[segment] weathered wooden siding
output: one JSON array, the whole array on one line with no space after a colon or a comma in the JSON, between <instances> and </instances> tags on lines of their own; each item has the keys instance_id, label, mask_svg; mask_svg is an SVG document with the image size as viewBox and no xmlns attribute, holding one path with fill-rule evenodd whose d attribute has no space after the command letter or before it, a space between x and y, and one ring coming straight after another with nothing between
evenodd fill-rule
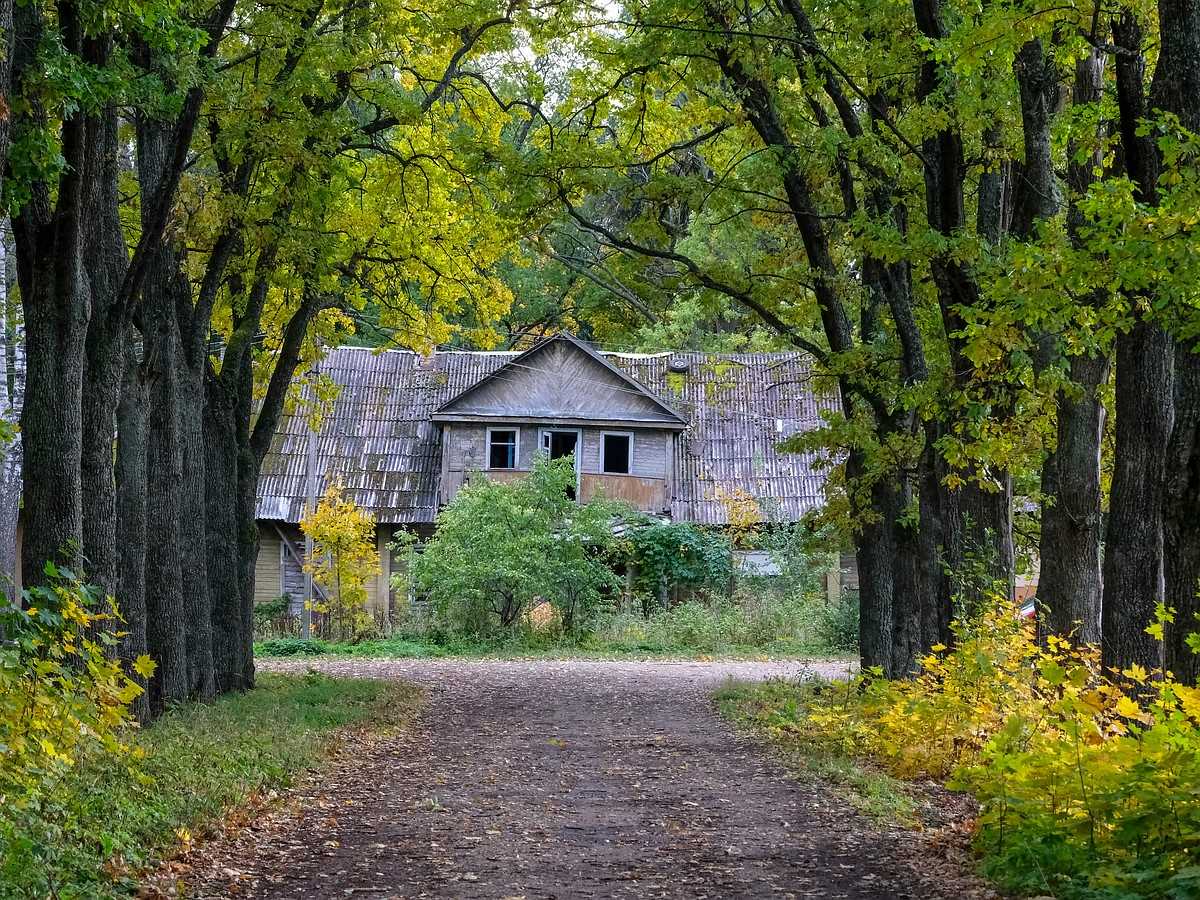
<instances>
[{"instance_id":1,"label":"weathered wooden siding","mask_svg":"<svg viewBox=\"0 0 1200 900\"><path fill-rule=\"evenodd\" d=\"M676 428L682 424L680 417L605 360L572 340L547 341L437 410L435 419L447 414L457 417L513 418L531 420L586 420L669 424Z\"/></svg>"},{"instance_id":2,"label":"weathered wooden siding","mask_svg":"<svg viewBox=\"0 0 1200 900\"><path fill-rule=\"evenodd\" d=\"M304 535L296 525L281 525L281 529L297 553L295 557L286 548L272 525L271 532L275 542L277 561L282 550L282 589L278 589L269 599L273 599L285 591L292 599L292 612L298 614L302 608L305 589L305 577L301 558L304 552ZM368 610L373 611L387 611L391 572L389 544L392 539L394 528L384 525L376 529L376 548L380 555L380 573L368 583ZM263 557L260 542L260 562ZM256 579L256 598L258 594L258 585Z\"/></svg>"},{"instance_id":3,"label":"weathered wooden siding","mask_svg":"<svg viewBox=\"0 0 1200 900\"><path fill-rule=\"evenodd\" d=\"M646 478L665 479L671 467L671 450L674 434L669 431L641 429L599 428L585 428L581 456L581 472L585 474L603 474L601 452L603 433L632 433L631 462L630 475Z\"/></svg>"},{"instance_id":4,"label":"weathered wooden siding","mask_svg":"<svg viewBox=\"0 0 1200 900\"><path fill-rule=\"evenodd\" d=\"M575 428L580 432L580 445L578 449L581 497L590 498L604 484L606 496L628 500L646 511L663 512L670 507L669 481L672 465L673 432L659 429L592 427ZM495 481L509 481L532 468L536 454L540 451L542 429L556 426L504 422L494 424L491 428L514 428L520 431L517 470L495 470L487 468L487 425L472 423L446 423L443 435L444 456L440 501L442 505L451 501L473 471L480 471ZM607 475L602 472L601 446L604 434L613 432L632 434L630 475Z\"/></svg>"},{"instance_id":5,"label":"weathered wooden siding","mask_svg":"<svg viewBox=\"0 0 1200 900\"><path fill-rule=\"evenodd\" d=\"M627 501L639 509L650 512L661 513L670 507L666 493L666 480L661 478L645 478L624 475L582 474L580 481L580 498L585 501L601 494L610 499Z\"/></svg>"},{"instance_id":6,"label":"weathered wooden siding","mask_svg":"<svg viewBox=\"0 0 1200 900\"><path fill-rule=\"evenodd\" d=\"M255 578L254 599L256 603L268 602L279 598L284 591L282 586L283 572L281 552L282 548L280 540L272 525L260 525L259 544L255 567Z\"/></svg>"}]
</instances>

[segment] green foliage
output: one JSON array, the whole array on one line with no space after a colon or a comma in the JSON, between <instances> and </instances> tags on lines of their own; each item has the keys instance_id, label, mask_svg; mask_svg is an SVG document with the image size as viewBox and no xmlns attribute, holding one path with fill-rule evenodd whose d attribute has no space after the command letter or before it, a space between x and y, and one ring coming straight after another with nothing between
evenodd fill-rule
<instances>
[{"instance_id":1,"label":"green foliage","mask_svg":"<svg viewBox=\"0 0 1200 900\"><path fill-rule=\"evenodd\" d=\"M46 564L47 584L24 590L21 604L0 598L0 736L0 878L28 877L38 893L53 892L53 876L62 847L61 833L71 825L71 811L63 802L64 787L83 769L102 765L127 782L136 780L139 749L133 745L129 705L143 690L113 655L119 636L109 627L119 617L110 602L68 570ZM134 663L139 676L149 678L155 665L145 656Z\"/></svg>"},{"instance_id":2,"label":"green foliage","mask_svg":"<svg viewBox=\"0 0 1200 900\"><path fill-rule=\"evenodd\" d=\"M632 549L631 558L635 568L638 590L647 596L656 597L661 589L714 587L727 585L732 575L732 547L728 538L721 532L703 529L689 523L656 523L633 529L627 539Z\"/></svg>"},{"instance_id":3,"label":"green foliage","mask_svg":"<svg viewBox=\"0 0 1200 900\"><path fill-rule=\"evenodd\" d=\"M437 618L452 633L482 637L519 626L538 601L551 603L567 633L587 630L608 593L619 587L605 556L613 546L612 525L623 507L601 499L576 504L567 494L575 485L575 470L571 458L551 461L541 458L528 475L507 483L494 482L477 473L439 516L436 533L412 563L411 579L432 602Z\"/></svg>"},{"instance_id":4,"label":"green foliage","mask_svg":"<svg viewBox=\"0 0 1200 900\"><path fill-rule=\"evenodd\" d=\"M272 600L255 603L253 611L254 619L254 632L256 637L268 638L283 633L294 633L299 624L297 617L291 615L292 601L291 596L286 593Z\"/></svg>"},{"instance_id":5,"label":"green foliage","mask_svg":"<svg viewBox=\"0 0 1200 900\"><path fill-rule=\"evenodd\" d=\"M255 643L254 651L256 656L277 657L308 656L317 656L325 654L332 645L328 642L319 638L306 639L295 637L271 637Z\"/></svg>"},{"instance_id":6,"label":"green foliage","mask_svg":"<svg viewBox=\"0 0 1200 900\"><path fill-rule=\"evenodd\" d=\"M970 621L957 623L955 649L935 648L912 681L888 681L871 674L843 684L818 688L796 685L763 693L755 722L772 737L873 759L898 778L949 778L951 786L973 793L981 805L976 838L988 872L1009 889L1073 898L1194 897L1200 885L1195 859L1200 849L1200 689L1177 684L1168 673L1134 667L1118 673L1101 670L1097 650L1051 636L1044 646L1035 641L1032 624L1014 617L1008 604L997 602ZM1158 633L1171 613L1163 609L1151 633Z\"/></svg>"},{"instance_id":7,"label":"green foliage","mask_svg":"<svg viewBox=\"0 0 1200 900\"><path fill-rule=\"evenodd\" d=\"M250 797L287 786L296 774L316 763L328 749L331 730L380 714L386 705L389 715L411 707L416 695L410 688L361 679L336 680L313 674L303 677L264 675L253 692L227 695L213 704L188 705L172 711L141 732L125 735L141 757L136 778L112 756L93 757L57 783L52 803L15 812L4 806L5 830L0 835L0 899L55 896L73 898L127 895L133 890L135 872L175 846L199 836ZM35 840L43 844L35 860L27 846Z\"/></svg>"},{"instance_id":8,"label":"green foliage","mask_svg":"<svg viewBox=\"0 0 1200 900\"><path fill-rule=\"evenodd\" d=\"M761 654L791 656L828 656L851 652L857 647L857 633L850 649L835 642L836 630L829 623L831 608L821 596L812 594L747 593L739 590L732 599L719 595L708 595L707 599L694 599L653 612L648 617L640 613L619 613L606 620L583 645L588 648L612 651L728 655Z\"/></svg>"},{"instance_id":9,"label":"green foliage","mask_svg":"<svg viewBox=\"0 0 1200 900\"><path fill-rule=\"evenodd\" d=\"M710 595L651 612L649 618L642 613L604 609L597 614L587 632L568 633L558 628L517 627L477 636L451 631L435 619L411 621L388 637L348 643L281 637L256 642L255 656L295 657L328 655L383 658L571 656L785 656L833 656L853 654L858 634L846 631L846 619L856 623L857 611L853 596L843 603L828 603L822 595L738 591L732 599Z\"/></svg>"}]
</instances>

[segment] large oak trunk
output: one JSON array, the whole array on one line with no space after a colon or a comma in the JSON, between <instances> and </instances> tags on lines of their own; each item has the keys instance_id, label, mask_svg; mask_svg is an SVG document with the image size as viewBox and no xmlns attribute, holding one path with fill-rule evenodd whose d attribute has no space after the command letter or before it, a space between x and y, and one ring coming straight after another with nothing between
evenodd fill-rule
<instances>
[{"instance_id":1,"label":"large oak trunk","mask_svg":"<svg viewBox=\"0 0 1200 900\"><path fill-rule=\"evenodd\" d=\"M204 405L202 371L194 371L181 360L178 378L179 417L182 476L179 486L180 505L179 540L181 588L188 632L189 690L192 696L204 700L212 697L218 692L214 669L212 609L208 581L208 562L204 510L206 497L203 422Z\"/></svg>"},{"instance_id":2,"label":"large oak trunk","mask_svg":"<svg viewBox=\"0 0 1200 900\"><path fill-rule=\"evenodd\" d=\"M1162 664L1159 644L1144 629L1154 621L1156 606L1163 598L1163 555L1162 510L1165 451L1172 430L1171 389L1173 363L1172 340L1159 326L1141 321L1128 333L1118 337L1116 360L1116 446L1103 572L1102 633L1102 662L1121 669L1135 663L1150 668Z\"/></svg>"},{"instance_id":3,"label":"large oak trunk","mask_svg":"<svg viewBox=\"0 0 1200 900\"><path fill-rule=\"evenodd\" d=\"M1057 398L1057 447L1044 463L1043 489L1050 501L1042 510L1040 567L1038 596L1045 609L1046 627L1059 635L1075 634L1078 639L1092 644L1099 640L1103 581L1101 575L1102 516L1101 507L1101 449L1106 411L1099 391L1108 378L1109 360L1106 355L1071 357L1069 374L1079 393L1060 392Z\"/></svg>"},{"instance_id":4,"label":"large oak trunk","mask_svg":"<svg viewBox=\"0 0 1200 900\"><path fill-rule=\"evenodd\" d=\"M1164 521L1165 577L1165 603L1175 610L1175 620L1165 633L1165 665L1182 682L1195 685L1200 679L1200 656L1187 643L1188 636L1200 630L1200 531L1200 355L1181 342L1176 350L1175 415L1174 429L1168 451Z\"/></svg>"},{"instance_id":5,"label":"large oak trunk","mask_svg":"<svg viewBox=\"0 0 1200 900\"><path fill-rule=\"evenodd\" d=\"M117 413L118 438L115 465L117 529L117 594L120 599L126 635L119 648L122 658L130 662L148 651L145 588L147 471L146 436L148 395L137 353L130 334L126 339L123 357L123 377ZM134 701L133 710L140 722L147 720L150 714L149 695L145 693Z\"/></svg>"},{"instance_id":6,"label":"large oak trunk","mask_svg":"<svg viewBox=\"0 0 1200 900\"><path fill-rule=\"evenodd\" d=\"M127 265L127 250L119 217L119 165L118 123L116 110L108 110L98 124L92 168L97 182L89 206L86 247L89 263L87 270L93 308L87 331L82 413L83 421L81 470L83 550L89 581L101 587L108 596L117 593L117 509L114 452L117 430L116 415L125 363L126 322L119 296Z\"/></svg>"},{"instance_id":7,"label":"large oak trunk","mask_svg":"<svg viewBox=\"0 0 1200 900\"><path fill-rule=\"evenodd\" d=\"M1184 682L1195 683L1200 672L1200 665L1185 640L1189 634L1200 629L1196 614L1200 609L1200 586L1200 359L1194 339L1176 347L1174 396L1175 420L1168 451L1167 487L1164 499L1164 535L1166 547L1166 600L1175 610L1175 621L1166 634L1165 651L1167 665ZM1182 126L1194 134L1200 133L1200 2L1196 0L1159 0L1160 53L1152 87L1153 107L1175 114Z\"/></svg>"},{"instance_id":8,"label":"large oak trunk","mask_svg":"<svg viewBox=\"0 0 1200 900\"><path fill-rule=\"evenodd\" d=\"M239 535L236 511L238 456L236 433L233 418L234 403L220 378L210 368L205 377L204 419L206 552L208 563L208 582L212 603L213 654L218 691L245 690L246 661L243 657L245 643L243 638Z\"/></svg>"}]
</instances>

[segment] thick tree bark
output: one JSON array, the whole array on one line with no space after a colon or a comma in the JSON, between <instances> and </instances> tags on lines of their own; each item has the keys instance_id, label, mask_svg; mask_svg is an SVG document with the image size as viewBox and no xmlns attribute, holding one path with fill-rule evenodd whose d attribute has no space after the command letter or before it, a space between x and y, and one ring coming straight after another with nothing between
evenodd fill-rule
<instances>
[{"instance_id":1,"label":"thick tree bark","mask_svg":"<svg viewBox=\"0 0 1200 900\"><path fill-rule=\"evenodd\" d=\"M1144 631L1154 620L1156 605L1163 599L1163 537L1161 512L1164 498L1165 452L1171 434L1173 350L1171 338L1155 324L1140 321L1130 332L1117 337L1115 458L1103 571L1102 634L1102 660L1108 667L1123 668L1135 663L1150 668L1162 665L1159 643Z\"/></svg>"},{"instance_id":2,"label":"thick tree bark","mask_svg":"<svg viewBox=\"0 0 1200 900\"><path fill-rule=\"evenodd\" d=\"M1129 332L1116 339L1115 469L1112 482L1103 574L1102 661L1112 668L1123 668L1135 663L1150 668L1162 664L1159 644L1145 632L1164 596L1163 517L1165 456L1172 429L1174 348L1170 335L1139 312L1141 297L1130 297L1130 306L1137 321ZM1114 42L1123 49L1116 57L1116 79L1124 164L1141 202L1156 205L1160 162L1153 136L1141 129L1148 114L1144 85L1143 33L1134 12L1125 10L1113 23Z\"/></svg>"},{"instance_id":3,"label":"thick tree bark","mask_svg":"<svg viewBox=\"0 0 1200 900\"><path fill-rule=\"evenodd\" d=\"M1185 642L1188 635L1200 629L1196 616L1200 609L1200 402L1200 348L1191 341L1179 343L1175 349L1174 426L1167 452L1164 506L1165 574L1165 595L1167 604L1175 609L1175 622L1167 629L1165 644L1166 665L1185 683L1195 684L1200 673L1200 663ZM1196 0L1159 0L1160 51L1151 90L1152 106L1177 115L1181 125L1193 134L1200 133L1200 2Z\"/></svg>"},{"instance_id":4,"label":"thick tree bark","mask_svg":"<svg viewBox=\"0 0 1200 900\"><path fill-rule=\"evenodd\" d=\"M972 466L956 474L964 484L958 491L944 490L941 495L945 564L957 571L972 557L984 564L988 581L1012 584L1014 567L1011 502L1012 488L1010 473L990 473ZM955 125L949 124L922 142L926 201L926 218L931 228L949 238L956 237L967 228L964 193L967 177L963 137ZM969 386L972 368L963 351L963 339L958 335L966 327L961 310L977 307L981 300L979 287L971 270L951 252L934 257L931 266L957 388L964 392ZM931 52L922 64L917 81L917 101L947 103L953 99L952 78ZM940 0L912 0L917 29L930 41L942 41L947 35ZM968 611L984 599L987 586L959 578ZM1003 213L985 216L986 221L1004 222ZM992 191L999 200L1005 193Z\"/></svg>"},{"instance_id":5,"label":"thick tree bark","mask_svg":"<svg viewBox=\"0 0 1200 900\"><path fill-rule=\"evenodd\" d=\"M66 163L53 198L49 184L33 184L31 198L13 222L26 335L27 364L24 406L21 419L23 442L23 580L27 585L43 582L46 563L56 561L77 565L82 538L81 457L83 360L89 309L86 281L82 269L82 239L85 208L86 150L89 144L88 121L80 110L61 124L61 154ZM14 94L21 94L25 75L37 62L34 55L46 28L37 4L19 5L14 14L14 32L21 36L14 49ZM59 11L59 38L68 52L83 55L83 30L73 9ZM15 127L34 129L46 126L35 104L16 117Z\"/></svg>"},{"instance_id":6,"label":"thick tree bark","mask_svg":"<svg viewBox=\"0 0 1200 900\"><path fill-rule=\"evenodd\" d=\"M862 524L856 537L856 557L859 579L859 604L860 662L863 672L876 667L890 676L893 665L892 642L893 636L892 601L895 591L895 568L896 552L892 521L877 518L882 511L879 507L888 499L880 496L888 491L888 487L878 482L872 492L871 519ZM847 462L847 478L857 477L862 464L853 459L859 451L851 451L851 460Z\"/></svg>"},{"instance_id":7,"label":"thick tree bark","mask_svg":"<svg viewBox=\"0 0 1200 900\"><path fill-rule=\"evenodd\" d=\"M1165 603L1174 610L1175 621L1165 632L1165 665L1182 683L1195 685L1200 679L1200 657L1187 643L1188 636L1200 630L1200 480L1200 354L1181 341L1176 348L1175 373L1175 422L1167 456L1166 494L1164 519L1165 579Z\"/></svg>"},{"instance_id":8,"label":"thick tree bark","mask_svg":"<svg viewBox=\"0 0 1200 900\"><path fill-rule=\"evenodd\" d=\"M1049 631L1091 643L1099 642L1103 583L1101 566L1103 533L1101 471L1101 454L1106 412L1100 389L1108 380L1111 362L1107 352L1070 357L1067 372L1074 389L1059 391L1056 397L1056 446L1043 462L1042 489L1045 500L1041 513L1040 564L1038 598L1045 610L1044 625ZM1076 200L1087 192L1103 162L1103 151L1097 147L1080 161L1083 142L1073 140L1068 150L1067 179L1073 195L1067 211L1067 230L1074 244L1079 245L1084 218ZM1072 99L1075 106L1097 103L1103 96L1104 54L1095 50L1076 62Z\"/></svg>"},{"instance_id":9,"label":"thick tree bark","mask_svg":"<svg viewBox=\"0 0 1200 900\"><path fill-rule=\"evenodd\" d=\"M919 561L922 586L921 638L922 650L938 644L949 646L953 640L951 625L954 614L952 591L944 557L946 508L941 480L945 474L945 463L936 447L937 423L927 422L924 428L926 443L918 462L920 532L919 537Z\"/></svg>"},{"instance_id":10,"label":"thick tree bark","mask_svg":"<svg viewBox=\"0 0 1200 900\"><path fill-rule=\"evenodd\" d=\"M243 658L242 595L238 524L232 499L237 496L238 449L234 421L234 399L228 395L220 378L209 368L205 378L204 429L205 464L205 525L209 588L212 599L213 656L218 691L224 692L246 689L244 681L246 662Z\"/></svg>"},{"instance_id":11,"label":"thick tree bark","mask_svg":"<svg viewBox=\"0 0 1200 900\"><path fill-rule=\"evenodd\" d=\"M181 702L189 698L191 682L187 645L188 625L183 599L180 536L182 460L178 412L178 348L173 319L162 315L163 285L154 270L167 262L152 261L145 288L147 319L155 325L145 336L144 378L149 387L149 414L147 426L147 542L145 558L145 581L149 648L159 667L152 682L151 704L157 713L166 704Z\"/></svg>"},{"instance_id":12,"label":"thick tree bark","mask_svg":"<svg viewBox=\"0 0 1200 900\"><path fill-rule=\"evenodd\" d=\"M213 619L209 588L209 574L204 511L205 507L205 451L203 429L204 401L203 370L194 370L185 358L181 358L178 373L178 391L182 478L179 485L180 507L179 539L181 587L188 631L189 691L196 699L207 700L217 693L213 645ZM187 280L181 278L184 288Z\"/></svg>"},{"instance_id":13,"label":"thick tree bark","mask_svg":"<svg viewBox=\"0 0 1200 900\"><path fill-rule=\"evenodd\" d=\"M1043 488L1051 502L1042 509L1041 556L1038 596L1046 611L1046 628L1059 635L1074 634L1077 639L1091 644L1100 640L1102 586L1101 567L1102 526L1101 497L1101 450L1106 413L1100 390L1108 378L1110 363L1106 355L1071 357L1069 375L1078 392L1060 391L1056 399L1057 419L1057 447L1044 463Z\"/></svg>"},{"instance_id":14,"label":"thick tree bark","mask_svg":"<svg viewBox=\"0 0 1200 900\"><path fill-rule=\"evenodd\" d=\"M116 110L108 110L98 124L93 167L97 184L89 206L86 248L92 312L87 331L83 395L83 429L81 459L83 549L89 581L101 587L108 596L117 594L117 512L114 453L117 429L116 414L125 362L126 325L118 297L127 264L127 252L119 216L119 152Z\"/></svg>"},{"instance_id":15,"label":"thick tree bark","mask_svg":"<svg viewBox=\"0 0 1200 900\"><path fill-rule=\"evenodd\" d=\"M128 662L147 652L147 617L145 587L145 561L147 541L147 465L146 442L148 394L131 329L124 341L122 383L117 414L118 437L115 467L118 548L117 569L117 593L121 607L126 635L119 648L120 656ZM149 693L144 693L133 703L133 710L139 721L147 721L150 715Z\"/></svg>"},{"instance_id":16,"label":"thick tree bark","mask_svg":"<svg viewBox=\"0 0 1200 900\"><path fill-rule=\"evenodd\" d=\"M177 298L173 282L179 269L173 250L161 241L148 255L143 290L143 377L149 393L149 414L147 424L147 544L145 558L145 582L148 647L159 666L151 683L151 708L157 713L166 705L184 701L191 695L192 674L189 670L188 625L182 586L180 520L183 510L180 488L183 462L179 418L179 368L181 360L176 314ZM161 123L143 118L138 123L138 175L143 195L154 197L166 168L167 128Z\"/></svg>"}]
</instances>

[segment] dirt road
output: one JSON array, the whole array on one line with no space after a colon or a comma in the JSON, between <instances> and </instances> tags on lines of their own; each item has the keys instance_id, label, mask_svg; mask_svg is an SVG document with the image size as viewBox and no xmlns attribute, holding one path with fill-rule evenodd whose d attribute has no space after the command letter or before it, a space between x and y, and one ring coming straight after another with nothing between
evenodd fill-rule
<instances>
[{"instance_id":1,"label":"dirt road","mask_svg":"<svg viewBox=\"0 0 1200 900\"><path fill-rule=\"evenodd\" d=\"M762 747L736 734L713 710L711 691L726 679L831 674L832 664L729 662L697 663L568 661L306 661L268 664L271 670L318 668L331 674L402 678L423 684L429 698L416 724L402 735L355 748L352 744L332 770L301 785L287 810L206 851L214 856L206 877L190 886L189 896L412 898L426 897L501 898L629 897L646 898L807 897L889 899L964 896L961 883L947 884L940 864L921 856L911 835L882 829L859 816L829 788L794 780Z\"/></svg>"}]
</instances>

